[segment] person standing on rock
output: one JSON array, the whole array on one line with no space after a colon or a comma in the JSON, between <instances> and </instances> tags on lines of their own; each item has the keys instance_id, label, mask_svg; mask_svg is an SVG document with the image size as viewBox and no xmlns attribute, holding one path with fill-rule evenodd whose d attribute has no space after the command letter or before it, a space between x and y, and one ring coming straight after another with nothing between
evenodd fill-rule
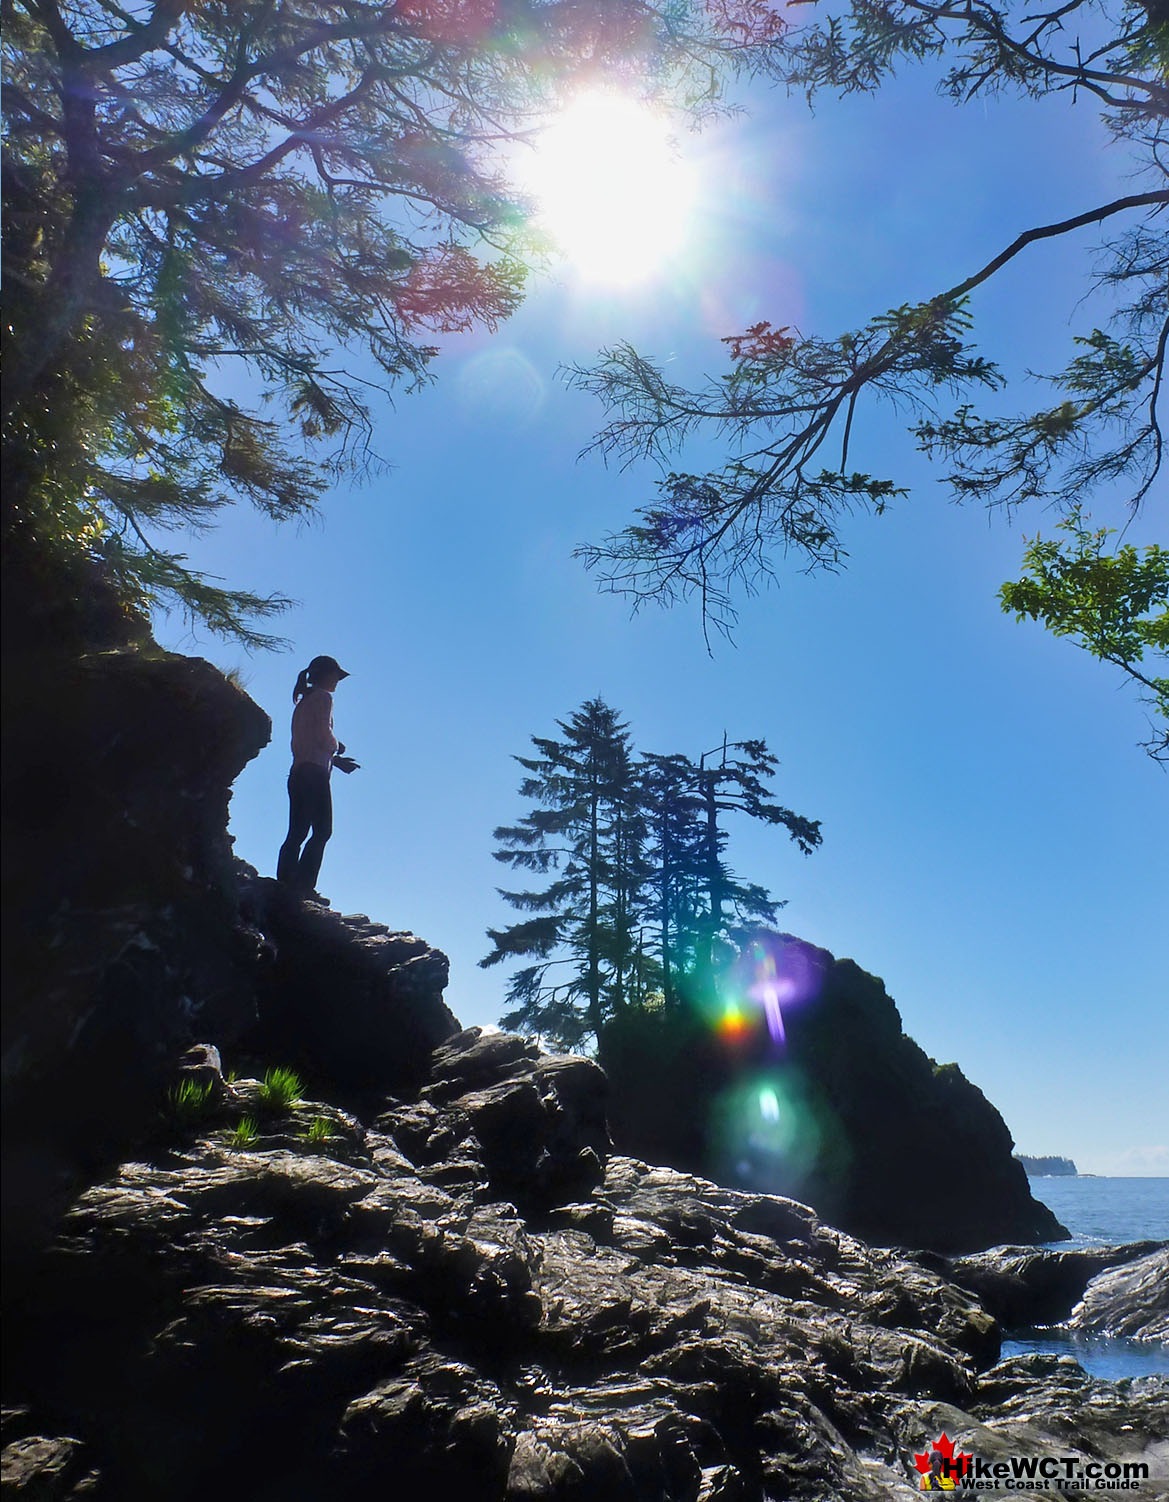
<instances>
[{"instance_id":1,"label":"person standing on rock","mask_svg":"<svg viewBox=\"0 0 1169 1502\"><path fill-rule=\"evenodd\" d=\"M333 693L341 680L349 675L332 656L318 655L298 676L293 693L294 706L291 735L292 765L287 784L290 804L289 830L278 856L277 879L303 895L314 893L325 847L332 833L332 807L330 775L334 765L347 774L357 769L359 764L343 754L346 748L334 735L332 716Z\"/></svg>"}]
</instances>

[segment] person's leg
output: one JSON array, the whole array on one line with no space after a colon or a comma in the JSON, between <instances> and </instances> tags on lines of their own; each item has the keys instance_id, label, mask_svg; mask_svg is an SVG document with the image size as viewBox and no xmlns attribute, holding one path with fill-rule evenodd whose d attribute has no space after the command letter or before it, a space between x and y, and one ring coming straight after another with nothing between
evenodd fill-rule
<instances>
[{"instance_id":1,"label":"person's leg","mask_svg":"<svg viewBox=\"0 0 1169 1502\"><path fill-rule=\"evenodd\" d=\"M300 848L308 833L312 822L310 801L307 797L301 766L294 766L289 776L288 789L290 806L289 831L278 855L277 880L283 883L295 885L297 881L297 870Z\"/></svg>"},{"instance_id":2,"label":"person's leg","mask_svg":"<svg viewBox=\"0 0 1169 1502\"><path fill-rule=\"evenodd\" d=\"M330 780L326 770L314 767L311 788L311 815L312 833L301 854L297 869L297 885L303 891L315 890L325 848L332 832L332 810Z\"/></svg>"}]
</instances>

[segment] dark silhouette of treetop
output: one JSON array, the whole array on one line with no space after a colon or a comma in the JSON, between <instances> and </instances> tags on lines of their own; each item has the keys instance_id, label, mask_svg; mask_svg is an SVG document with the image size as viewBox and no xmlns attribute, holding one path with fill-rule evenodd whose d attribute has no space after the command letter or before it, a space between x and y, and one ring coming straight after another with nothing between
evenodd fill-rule
<instances>
[{"instance_id":1,"label":"dark silhouette of treetop","mask_svg":"<svg viewBox=\"0 0 1169 1502\"><path fill-rule=\"evenodd\" d=\"M506 928L487 931L494 948L480 963L485 967L519 959L533 960L510 976L504 1027L538 1034L571 1049L601 1037L606 1023L630 1010L676 1007L684 995L713 990L720 948L737 946L758 925L773 923L781 903L762 886L739 879L728 862L725 816L737 814L784 829L805 855L821 843L820 825L776 803L768 785L779 765L762 740L723 744L695 761L682 754L633 756L627 727L604 701L595 698L559 724L563 740L532 737L538 756L515 758L530 775L521 782L520 796L536 805L514 825L495 829L495 860L550 879L537 889L499 892L506 902L528 916Z\"/></svg>"}]
</instances>

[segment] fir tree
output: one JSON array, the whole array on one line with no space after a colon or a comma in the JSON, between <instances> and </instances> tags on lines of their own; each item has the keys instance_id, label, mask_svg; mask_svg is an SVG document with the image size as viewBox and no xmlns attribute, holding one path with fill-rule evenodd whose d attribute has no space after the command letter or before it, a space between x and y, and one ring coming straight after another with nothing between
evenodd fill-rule
<instances>
[{"instance_id":1,"label":"fir tree","mask_svg":"<svg viewBox=\"0 0 1169 1502\"><path fill-rule=\"evenodd\" d=\"M514 1008L501 1019L504 1026L535 1032L563 1046L579 1047L598 1032L605 1017L625 1003L635 949L632 937L640 885L640 819L630 762L628 729L600 698L588 701L565 722L557 722L564 740L532 737L538 756L515 758L529 774L520 786L520 795L538 805L515 825L496 828L496 859L516 869L554 876L540 890L500 891L505 900L518 910L538 915L488 934L494 948L480 963L486 968L507 959L534 956L536 961L513 975L506 995ZM569 973L563 981L553 978L566 967Z\"/></svg>"},{"instance_id":2,"label":"fir tree","mask_svg":"<svg viewBox=\"0 0 1169 1502\"><path fill-rule=\"evenodd\" d=\"M124 6L104 0L2 0L5 132L3 158L3 525L6 557L92 565L134 603L177 603L214 629L259 645L269 639L254 623L287 602L226 588L192 570L167 537L211 524L224 506L241 501L276 519L305 517L337 477L378 467L373 440L381 398L427 381L438 335L496 325L516 308L532 248L523 197L503 176L504 151L589 77L620 77L702 114L718 96L723 71L769 67L785 22L757 0L667 3L441 0L302 0L191 4L162 0Z\"/></svg>"},{"instance_id":3,"label":"fir tree","mask_svg":"<svg viewBox=\"0 0 1169 1502\"><path fill-rule=\"evenodd\" d=\"M689 939L695 931L697 914L694 874L697 857L697 818L700 808L693 765L684 755L648 753L640 763L642 794L647 810L650 833L649 857L652 889L648 900L656 941L662 998L667 1007L677 1004L679 980L692 962Z\"/></svg>"},{"instance_id":4,"label":"fir tree","mask_svg":"<svg viewBox=\"0 0 1169 1502\"><path fill-rule=\"evenodd\" d=\"M820 825L776 803L766 783L775 773L779 764L761 739L728 744L725 737L720 747L702 754L697 764L682 755L652 758L651 778L661 802L657 810L658 839L655 849L664 988L667 1002L677 998L680 975L685 974L691 985L706 983L713 969L720 940L732 940L753 924L774 922L777 909L784 904L760 885L737 878L725 857L728 835L720 816L736 812L786 830L805 855L821 843Z\"/></svg>"}]
</instances>

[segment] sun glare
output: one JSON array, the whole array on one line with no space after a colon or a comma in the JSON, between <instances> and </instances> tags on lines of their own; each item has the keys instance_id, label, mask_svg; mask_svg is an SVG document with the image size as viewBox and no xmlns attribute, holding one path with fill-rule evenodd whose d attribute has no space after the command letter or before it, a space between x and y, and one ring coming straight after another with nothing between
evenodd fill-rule
<instances>
[{"instance_id":1,"label":"sun glare","mask_svg":"<svg viewBox=\"0 0 1169 1502\"><path fill-rule=\"evenodd\" d=\"M678 159L670 144L667 122L647 106L618 93L594 92L577 97L543 132L525 172L525 183L537 201L539 223L561 252L587 280L626 286L646 279L684 245L695 192L694 169Z\"/></svg>"}]
</instances>

